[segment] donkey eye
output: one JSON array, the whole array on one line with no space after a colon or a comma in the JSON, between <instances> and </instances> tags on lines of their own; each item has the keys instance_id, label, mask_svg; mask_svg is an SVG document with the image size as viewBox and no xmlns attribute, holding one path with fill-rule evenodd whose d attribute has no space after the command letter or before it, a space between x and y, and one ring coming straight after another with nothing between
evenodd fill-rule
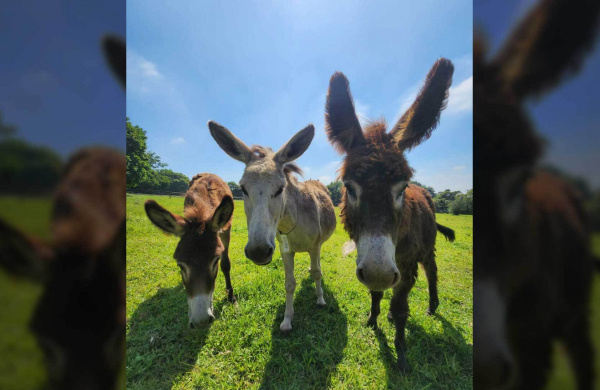
<instances>
[{"instance_id":1,"label":"donkey eye","mask_svg":"<svg viewBox=\"0 0 600 390\"><path fill-rule=\"evenodd\" d=\"M279 188L277 192L273 195L273 197L277 197L277 196L281 195L282 192L284 188L283 186Z\"/></svg>"},{"instance_id":2,"label":"donkey eye","mask_svg":"<svg viewBox=\"0 0 600 390\"><path fill-rule=\"evenodd\" d=\"M241 189L244 195L247 196L248 196L248 194L244 186L241 186Z\"/></svg>"},{"instance_id":3,"label":"donkey eye","mask_svg":"<svg viewBox=\"0 0 600 390\"><path fill-rule=\"evenodd\" d=\"M349 196L353 198L356 198L356 194L354 188L350 185L345 184L346 191Z\"/></svg>"}]
</instances>

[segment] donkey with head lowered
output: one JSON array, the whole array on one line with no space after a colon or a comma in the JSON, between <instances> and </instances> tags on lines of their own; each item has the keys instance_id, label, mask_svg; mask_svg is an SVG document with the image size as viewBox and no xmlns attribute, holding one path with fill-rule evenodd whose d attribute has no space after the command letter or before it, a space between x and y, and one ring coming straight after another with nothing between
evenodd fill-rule
<instances>
[{"instance_id":1,"label":"donkey with head lowered","mask_svg":"<svg viewBox=\"0 0 600 390\"><path fill-rule=\"evenodd\" d=\"M228 299L232 304L236 302L230 278L230 261L228 253L231 229L231 223L234 207L231 190L223 180L214 174L205 173L195 175L190 182L184 203L184 217L171 213L152 200L146 201L145 208L148 218L159 228L180 238L174 256L181 271L182 280L187 293L189 326L195 328L204 326L214 321L213 308L213 294L220 261L221 268L225 277Z\"/></svg>"},{"instance_id":2,"label":"donkey with head lowered","mask_svg":"<svg viewBox=\"0 0 600 390\"><path fill-rule=\"evenodd\" d=\"M280 328L284 332L290 331L294 312L293 307L293 297L296 284L294 276L294 257L296 252L308 252L311 259L310 273L316 285L318 307L325 305L321 283L320 250L323 243L333 234L336 224L334 207L325 186L318 181L310 180L303 183L298 181L293 174L302 172L293 162L303 154L309 146L314 136L314 128L311 124L299 132L276 153L269 148L258 146L250 148L224 127L211 120L208 124L211 134L220 147L231 157L246 164L244 173L239 183L244 195L244 205L248 227L248 242L245 248L245 255L256 264L265 265L271 263L275 245L275 237L278 240L285 270L286 307L285 316Z\"/></svg>"},{"instance_id":3,"label":"donkey with head lowered","mask_svg":"<svg viewBox=\"0 0 600 390\"><path fill-rule=\"evenodd\" d=\"M439 303L437 291L437 269L435 261L435 243L437 231L454 241L454 231L436 223L434 203L428 191L409 182L413 174L404 155L405 151L416 146L429 136L438 123L441 111L445 107L454 67L449 60L439 59L427 75L426 81L415 101L390 132L386 132L386 124L382 121L372 123L363 131L356 114L347 78L341 73L335 73L331 78L326 105L326 131L330 141L339 151L346 154L341 170L341 178L344 184L341 206L342 222L346 230L358 247L356 276L370 291L372 302L368 325L376 326L384 290L394 287L389 316L395 321L396 333L395 344L398 355L398 366L404 372L410 368L405 356L406 348L404 330L409 313L408 294L416 282L418 263L423 264L429 284L430 299L428 313L433 314Z\"/></svg>"}]
</instances>

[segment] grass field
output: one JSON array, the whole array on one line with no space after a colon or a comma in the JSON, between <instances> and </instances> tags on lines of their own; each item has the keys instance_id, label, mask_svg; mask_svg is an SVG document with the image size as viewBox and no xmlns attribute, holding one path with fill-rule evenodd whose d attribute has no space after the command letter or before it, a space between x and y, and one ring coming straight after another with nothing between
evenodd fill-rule
<instances>
[{"instance_id":1,"label":"grass field","mask_svg":"<svg viewBox=\"0 0 600 390\"><path fill-rule=\"evenodd\" d=\"M257 267L242 255L247 238L245 217L241 201L236 201L230 255L232 262L232 282L239 304L235 307L226 301L224 279L219 274L214 298L216 321L207 330L190 330L187 326L187 303L178 268L171 257L178 239L165 235L151 224L144 213L143 204L148 196L128 195L127 200L127 380L129 389L218 389L222 388L301 389L382 389L472 389L472 216L437 215L439 222L456 230L457 241L449 243L440 235L437 246L440 304L437 316L430 317L425 314L428 302L427 284L423 272L410 296L411 314L407 326L408 357L414 372L403 376L394 368L396 353L393 346L394 328L386 319L391 291L385 292L378 331L365 326L370 306L369 293L355 277L355 253L342 258L340 246L348 239L340 223L331 239L323 245L322 264L326 309L317 309L314 285L308 271L310 260L305 253L296 255L295 315L291 335L283 336L278 329L285 309L284 272L278 249L271 265ZM183 198L153 196L155 200L171 211L181 213Z\"/></svg>"}]
</instances>

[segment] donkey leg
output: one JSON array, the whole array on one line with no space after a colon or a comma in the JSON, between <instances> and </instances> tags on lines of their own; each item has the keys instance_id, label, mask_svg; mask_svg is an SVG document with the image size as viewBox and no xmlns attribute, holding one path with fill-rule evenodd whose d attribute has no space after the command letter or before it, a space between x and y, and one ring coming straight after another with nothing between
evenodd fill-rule
<instances>
[{"instance_id":1,"label":"donkey leg","mask_svg":"<svg viewBox=\"0 0 600 390\"><path fill-rule=\"evenodd\" d=\"M226 284L226 290L228 297L228 301L236 304L237 300L234 294L230 276L231 264L230 259L228 254L230 238L230 230L223 234L221 238L225 247L221 257L221 262L220 267L224 275Z\"/></svg>"},{"instance_id":2,"label":"donkey leg","mask_svg":"<svg viewBox=\"0 0 600 390\"><path fill-rule=\"evenodd\" d=\"M426 275L428 283L429 297L429 307L426 313L428 315L433 315L439 305L439 302L437 286L437 267L435 259L435 254L433 251L422 263L425 270Z\"/></svg>"},{"instance_id":3,"label":"donkey leg","mask_svg":"<svg viewBox=\"0 0 600 390\"><path fill-rule=\"evenodd\" d=\"M320 245L309 252L311 260L311 264L310 273L315 283L316 288L317 300L317 307L324 307L326 304L323 297L323 291L321 283L322 279L322 274L320 266Z\"/></svg>"},{"instance_id":4,"label":"donkey leg","mask_svg":"<svg viewBox=\"0 0 600 390\"><path fill-rule=\"evenodd\" d=\"M582 390L592 389L594 376L593 367L593 353L591 340L589 334L589 324L583 313L582 318L575 323L568 331L564 338L564 342L569 352L571 364L577 380L577 389Z\"/></svg>"},{"instance_id":5,"label":"donkey leg","mask_svg":"<svg viewBox=\"0 0 600 390\"><path fill-rule=\"evenodd\" d=\"M400 283L394 287L394 293L390 305L391 312L394 322L396 333L394 342L398 356L397 361L398 368L403 372L409 372L410 366L405 355L407 350L405 336L405 328L409 313L408 296L410 291L415 284L417 271L416 261L415 263L401 270L402 279Z\"/></svg>"},{"instance_id":6,"label":"donkey leg","mask_svg":"<svg viewBox=\"0 0 600 390\"><path fill-rule=\"evenodd\" d=\"M287 332L291 331L292 327L291 323L294 315L293 301L295 288L296 288L296 281L294 275L294 257L295 253L281 253L284 265L285 273L286 306L285 312L284 319L280 326L280 330L283 332Z\"/></svg>"},{"instance_id":7,"label":"donkey leg","mask_svg":"<svg viewBox=\"0 0 600 390\"><path fill-rule=\"evenodd\" d=\"M374 291L370 290L371 300L371 309L367 323L367 325L376 328L377 326L377 318L380 313L380 303L384 295L383 291Z\"/></svg>"}]
</instances>

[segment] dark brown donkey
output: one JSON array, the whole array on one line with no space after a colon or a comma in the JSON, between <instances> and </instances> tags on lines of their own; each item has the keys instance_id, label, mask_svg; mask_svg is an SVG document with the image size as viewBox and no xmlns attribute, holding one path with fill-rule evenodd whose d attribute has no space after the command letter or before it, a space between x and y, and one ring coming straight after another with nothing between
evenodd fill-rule
<instances>
[{"instance_id":1,"label":"dark brown donkey","mask_svg":"<svg viewBox=\"0 0 600 390\"><path fill-rule=\"evenodd\" d=\"M11 274L41 283L45 287L29 324L44 354L47 369L48 387L54 389L114 389L120 387L118 377L124 378L125 334L125 194L126 178L125 155L109 148L85 148L73 155L64 168L60 182L54 194L51 225L52 243L46 243L22 233L0 221L0 266ZM104 52L121 85L125 87L125 42L111 35L103 40Z\"/></svg>"},{"instance_id":2,"label":"dark brown donkey","mask_svg":"<svg viewBox=\"0 0 600 390\"><path fill-rule=\"evenodd\" d=\"M406 359L405 326L409 313L408 296L417 278L418 262L423 265L428 279L430 296L428 313L433 315L439 303L437 291L437 269L434 256L436 235L438 230L453 242L454 231L435 222L435 206L427 190L409 183L413 173L406 160L404 151L413 148L429 137L439 120L440 114L446 103L454 67L447 59L440 59L435 63L415 101L388 134L384 121L371 123L363 133L356 114L347 79L342 73L336 73L331 77L326 106L326 129L329 139L338 151L346 154L341 170L341 177L344 184L341 206L342 223L357 246L357 278L370 289L372 302L368 325L376 326L384 290L394 287L389 316L395 321L396 333L395 344L398 355L397 364L402 371L407 371L410 367Z\"/></svg>"},{"instance_id":3,"label":"dark brown donkey","mask_svg":"<svg viewBox=\"0 0 600 390\"><path fill-rule=\"evenodd\" d=\"M236 302L230 278L230 261L228 253L231 230L231 223L234 207L231 190L223 180L214 174L205 173L195 175L190 182L184 203L184 217L171 213L152 200L148 200L144 205L148 218L160 229L181 238L173 255L180 269L187 296L189 325L192 329L204 326L214 321L213 308L213 296L219 263L225 277L228 299L232 304Z\"/></svg>"},{"instance_id":4,"label":"dark brown donkey","mask_svg":"<svg viewBox=\"0 0 600 390\"><path fill-rule=\"evenodd\" d=\"M589 325L590 297L593 269L589 239L590 234L580 196L574 188L563 180L536 167L544 147L527 114L525 102L532 97L537 97L580 68L585 55L591 48L597 32L600 1L540 1L519 23L497 54L489 56L482 40L476 40L474 55L474 168L475 187L478 191L477 210L474 217L477 233L474 249L474 384L477 389L543 389L552 363L553 342L560 341L568 354L579 389L593 389L594 360ZM571 126L565 126L564 133L571 133Z\"/></svg>"}]
</instances>

